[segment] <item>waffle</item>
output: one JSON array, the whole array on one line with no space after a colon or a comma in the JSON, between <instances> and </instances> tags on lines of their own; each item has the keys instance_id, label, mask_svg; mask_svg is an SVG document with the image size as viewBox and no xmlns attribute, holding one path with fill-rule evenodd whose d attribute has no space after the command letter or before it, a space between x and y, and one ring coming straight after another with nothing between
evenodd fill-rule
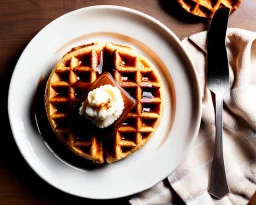
<instances>
[{"instance_id":1,"label":"waffle","mask_svg":"<svg viewBox=\"0 0 256 205\"><path fill-rule=\"evenodd\" d=\"M111 139L113 139L112 147L110 146L106 146L107 153L106 160L109 163L122 159L139 149L148 142L156 128L159 121L162 109L162 88L160 79L156 71L147 59L132 52L131 48L120 45L116 45L111 43L107 43L104 52L104 57L110 64L109 68L115 68L110 70L105 69L112 74L121 87L137 100L137 106L128 114L127 118Z\"/></svg>"},{"instance_id":2,"label":"waffle","mask_svg":"<svg viewBox=\"0 0 256 205\"><path fill-rule=\"evenodd\" d=\"M241 2L241 0L177 0L178 3L188 12L194 15L205 18L212 18L216 10L220 7L227 7L231 9L231 13L235 11L239 6Z\"/></svg>"},{"instance_id":3,"label":"waffle","mask_svg":"<svg viewBox=\"0 0 256 205\"><path fill-rule=\"evenodd\" d=\"M147 143L156 129L161 117L162 107L162 86L161 81L157 72L150 62L145 58L133 52L131 48L126 46L109 43L104 44L96 43L75 47L61 58L51 73L48 80L45 92L45 105L48 119L53 130L59 139L71 150L84 158L92 161L96 163L111 163L127 157ZM98 133L93 131L91 122L83 116L79 115L79 107L86 98L86 93L96 80L100 78L102 72L108 72L119 84L121 88L130 94L133 98L137 100L136 106L127 114L125 119L115 132L106 138L98 135Z\"/></svg>"}]
</instances>

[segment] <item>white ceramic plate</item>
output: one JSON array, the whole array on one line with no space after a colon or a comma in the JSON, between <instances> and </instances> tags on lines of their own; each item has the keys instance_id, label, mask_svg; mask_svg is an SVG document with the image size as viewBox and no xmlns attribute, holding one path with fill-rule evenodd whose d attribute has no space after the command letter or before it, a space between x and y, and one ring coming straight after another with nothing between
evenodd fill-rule
<instances>
[{"instance_id":1,"label":"white ceramic plate","mask_svg":"<svg viewBox=\"0 0 256 205\"><path fill-rule=\"evenodd\" d=\"M201 109L199 87L197 76L191 61L186 52L182 47L178 38L165 26L151 17L135 10L116 6L95 6L77 10L64 15L50 23L35 36L27 46L21 56L15 68L10 85L8 104L9 117L14 138L21 153L30 166L40 177L53 186L65 192L82 197L98 199L108 199L126 196L139 192L151 187L166 177L180 164L187 154L199 128ZM140 150L123 160L103 167L91 170L77 167L58 156L53 147L49 147L43 138L34 127L31 117L31 106L34 99L39 79L41 75L46 77L60 57L74 46L94 41L111 41L128 45L151 60L160 74L163 81L165 98L164 103L164 113L159 127L149 142Z\"/></svg>"}]
</instances>

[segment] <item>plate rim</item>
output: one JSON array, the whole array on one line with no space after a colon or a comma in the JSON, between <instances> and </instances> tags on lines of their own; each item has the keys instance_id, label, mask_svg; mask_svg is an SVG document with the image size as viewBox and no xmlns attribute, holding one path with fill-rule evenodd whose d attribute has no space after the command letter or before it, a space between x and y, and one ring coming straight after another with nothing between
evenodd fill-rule
<instances>
[{"instance_id":1,"label":"plate rim","mask_svg":"<svg viewBox=\"0 0 256 205\"><path fill-rule=\"evenodd\" d=\"M27 52L28 48L38 36L41 33L49 26L60 19L77 12L82 11L86 12L89 10L105 9L109 9L121 11L128 12L149 20L166 31L173 39L178 47L179 50L182 51L183 57L185 57L192 70L190 71L193 73L195 80L195 85L197 89L197 102L196 107L198 107L196 118L196 122L194 128L194 133L193 133L185 154L183 155L182 159L179 164L176 168L178 167L187 156L192 147L193 144L197 137L197 134L199 130L202 110L201 93L199 78L195 65L190 55L187 50L183 47L181 42L179 38L175 34L175 33L161 22L153 17L149 15L138 10L127 7L115 5L95 5L93 6L83 7L63 14L53 20L47 24L37 33L32 38L26 46L22 52L15 66L11 77L8 91L7 106L8 116L10 124L12 134L16 145L23 158L32 170L44 181L57 189L69 194L80 197L92 199L115 199L130 196L150 188L158 183L171 174L175 169L171 171L168 175L163 178L160 178L158 182L150 185L146 187L140 191L135 191L131 193L124 195L113 197L91 197L87 195L86 196L72 193L65 190L60 187L55 186L54 184L39 173L37 171L35 167L33 167L29 160L25 156L22 151L21 147L18 142L17 135L15 138L14 131L15 127L13 124L10 113L11 106L10 101L11 92L14 82L13 78L16 74L17 70L16 68L18 67L20 62L23 57L25 52Z\"/></svg>"}]
</instances>

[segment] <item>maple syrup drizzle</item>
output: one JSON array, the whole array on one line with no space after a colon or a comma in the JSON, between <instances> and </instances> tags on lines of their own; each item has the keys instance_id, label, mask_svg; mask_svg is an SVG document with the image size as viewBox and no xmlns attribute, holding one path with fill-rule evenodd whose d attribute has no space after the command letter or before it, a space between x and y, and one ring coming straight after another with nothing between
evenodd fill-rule
<instances>
[{"instance_id":1,"label":"maple syrup drizzle","mask_svg":"<svg viewBox=\"0 0 256 205\"><path fill-rule=\"evenodd\" d=\"M149 80L149 78L147 77L142 77L142 81L144 82L148 82Z\"/></svg>"},{"instance_id":2,"label":"maple syrup drizzle","mask_svg":"<svg viewBox=\"0 0 256 205\"><path fill-rule=\"evenodd\" d=\"M143 107L142 112L151 112L151 109L147 107Z\"/></svg>"}]
</instances>

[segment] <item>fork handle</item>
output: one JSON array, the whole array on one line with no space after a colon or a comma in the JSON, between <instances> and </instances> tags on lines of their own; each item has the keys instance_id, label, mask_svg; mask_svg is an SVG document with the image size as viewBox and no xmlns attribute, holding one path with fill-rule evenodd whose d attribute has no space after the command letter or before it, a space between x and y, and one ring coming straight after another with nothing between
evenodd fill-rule
<instances>
[{"instance_id":1,"label":"fork handle","mask_svg":"<svg viewBox=\"0 0 256 205\"><path fill-rule=\"evenodd\" d=\"M214 149L214 153L211 171L210 182L208 192L215 197L219 199L223 197L229 193L229 189L227 183L224 164L223 153L222 133L223 129L222 113L223 107L223 94L215 94L215 98L216 116L215 120L216 126L215 145Z\"/></svg>"}]
</instances>

